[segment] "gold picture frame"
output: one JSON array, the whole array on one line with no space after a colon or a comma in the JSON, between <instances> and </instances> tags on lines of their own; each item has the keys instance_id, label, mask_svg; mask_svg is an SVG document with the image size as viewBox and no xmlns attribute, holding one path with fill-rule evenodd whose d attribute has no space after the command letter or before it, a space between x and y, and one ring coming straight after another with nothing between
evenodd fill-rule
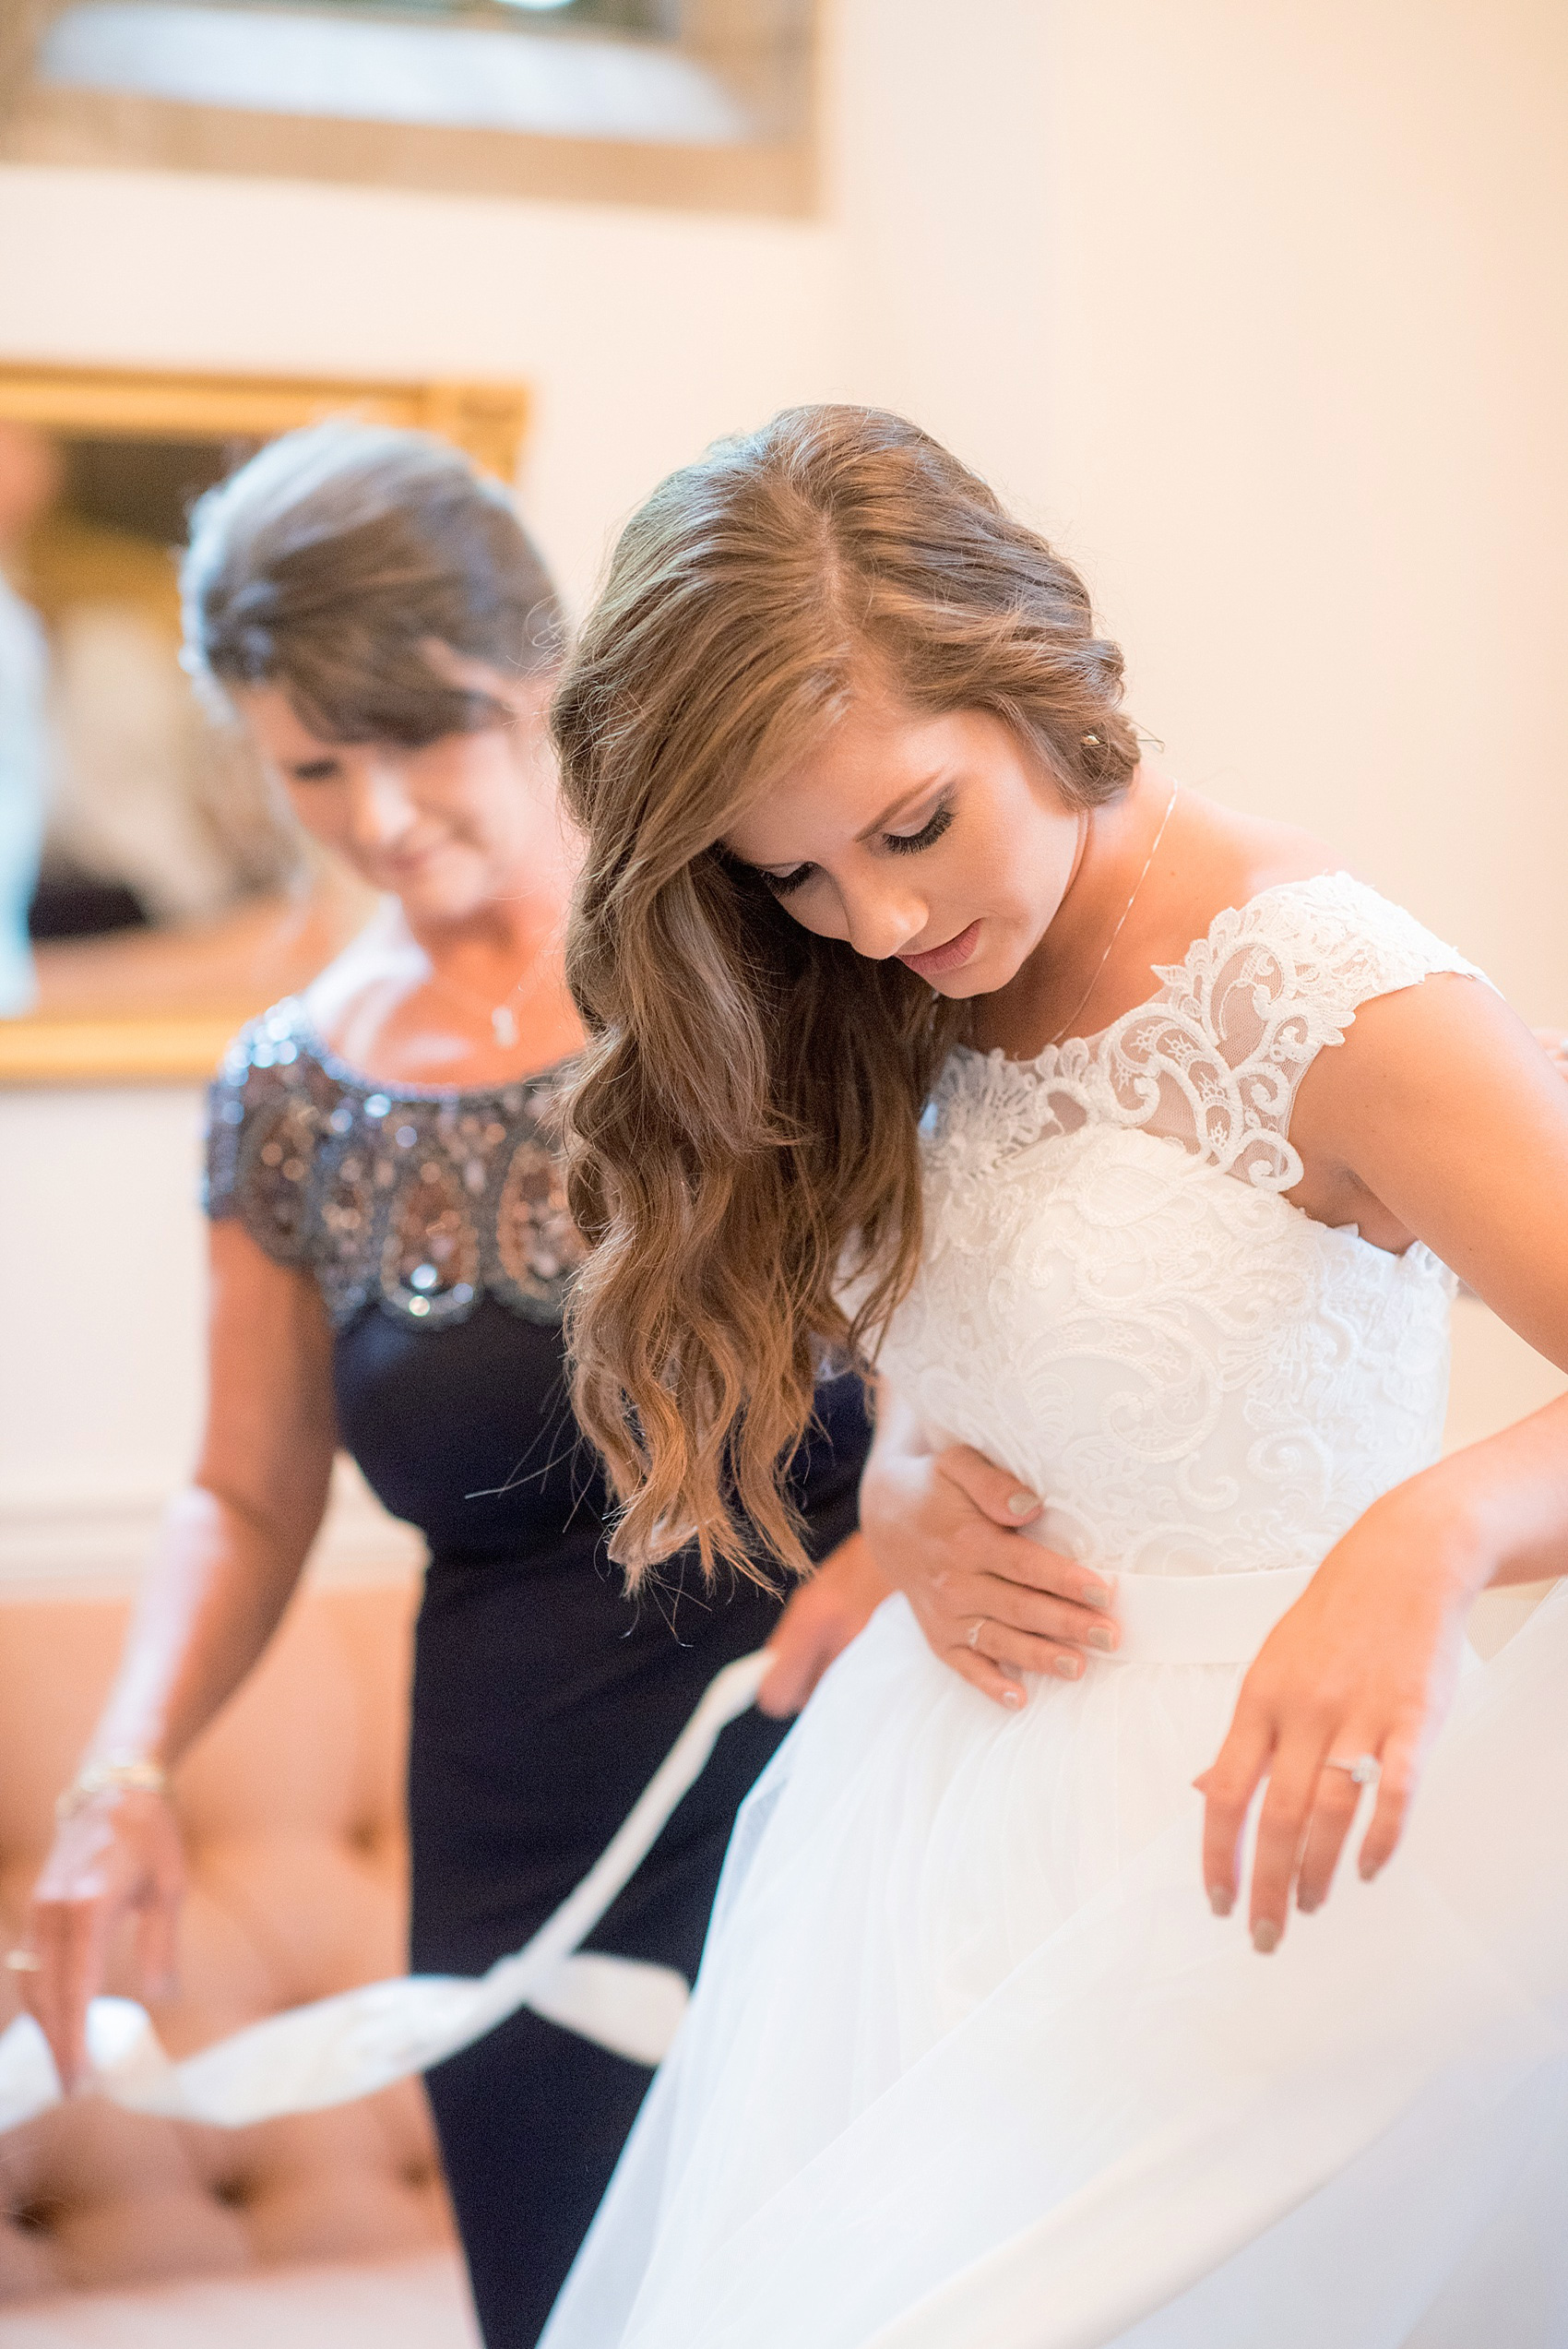
<instances>
[{"instance_id":1,"label":"gold picture frame","mask_svg":"<svg viewBox=\"0 0 1568 2349\"><path fill-rule=\"evenodd\" d=\"M462 448L487 471L510 483L517 475L529 422L529 392L521 384L188 372L62 365L43 363L0 364L0 418L66 435L137 438L267 439L329 415L350 414L371 422L434 432ZM207 1076L237 1020L263 1006L247 1000L119 1007L117 986L106 1001L52 1006L0 1023L0 1087L180 1082Z\"/></svg>"},{"instance_id":2,"label":"gold picture frame","mask_svg":"<svg viewBox=\"0 0 1568 2349\"><path fill-rule=\"evenodd\" d=\"M529 392L516 384L191 373L0 363L0 417L56 432L144 436L273 437L331 414L353 414L371 422L435 433L465 449L478 463L508 483L516 477L529 417Z\"/></svg>"}]
</instances>

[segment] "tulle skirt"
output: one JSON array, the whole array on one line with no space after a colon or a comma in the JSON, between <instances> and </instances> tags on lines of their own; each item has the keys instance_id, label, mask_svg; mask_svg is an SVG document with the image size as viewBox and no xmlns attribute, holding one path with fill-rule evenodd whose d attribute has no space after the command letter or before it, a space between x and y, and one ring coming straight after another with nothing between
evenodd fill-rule
<instances>
[{"instance_id":1,"label":"tulle skirt","mask_svg":"<svg viewBox=\"0 0 1568 2349\"><path fill-rule=\"evenodd\" d=\"M1096 1662L1078 1684L1037 1683L1022 1714L1004 1714L932 1658L902 1600L890 1601L833 1670L740 1814L694 2000L544 2336L542 2349L1561 2349L1568 2334L1568 1590L1549 1599L1493 1663L1466 1676L1399 1854L1371 1888L1345 1868L1330 1901L1266 1960L1253 1952L1242 1918L1214 1920L1201 1891L1199 1800L1189 1783L1220 1745L1241 1676L1238 1662Z\"/></svg>"}]
</instances>

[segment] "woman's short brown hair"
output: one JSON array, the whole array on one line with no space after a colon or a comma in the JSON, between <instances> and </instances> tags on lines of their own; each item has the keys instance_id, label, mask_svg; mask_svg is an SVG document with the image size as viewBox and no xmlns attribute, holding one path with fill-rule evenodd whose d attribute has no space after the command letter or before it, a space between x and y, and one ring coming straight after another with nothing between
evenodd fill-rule
<instances>
[{"instance_id":1,"label":"woman's short brown hair","mask_svg":"<svg viewBox=\"0 0 1568 2349\"><path fill-rule=\"evenodd\" d=\"M695 1534L707 1560L803 1562L778 1475L812 1413L814 1368L824 1344L866 1355L913 1273L921 1234L917 1120L933 1075L968 1016L897 961L876 962L804 929L722 847L739 816L871 686L915 711L985 710L1007 724L1065 799L1084 806L1116 796L1135 770L1138 741L1122 708L1123 658L1095 626L1087 591L1073 567L942 447L897 415L844 406L793 410L666 480L626 527L555 700L564 794L588 848L568 936L568 975L591 1037L571 1106L573 1210L593 1246L572 1304L576 1407L625 1504L613 1548L634 1574ZM858 1259L863 1276L846 1312L839 1276Z\"/></svg>"},{"instance_id":2,"label":"woman's short brown hair","mask_svg":"<svg viewBox=\"0 0 1568 2349\"><path fill-rule=\"evenodd\" d=\"M186 665L200 685L281 686L303 725L324 741L387 741L412 747L503 721L507 713L491 696L459 687L431 659L435 647L521 677L553 667L561 653L562 618L554 588L503 485L481 474L459 450L426 434L335 420L282 435L196 504L182 573Z\"/></svg>"}]
</instances>

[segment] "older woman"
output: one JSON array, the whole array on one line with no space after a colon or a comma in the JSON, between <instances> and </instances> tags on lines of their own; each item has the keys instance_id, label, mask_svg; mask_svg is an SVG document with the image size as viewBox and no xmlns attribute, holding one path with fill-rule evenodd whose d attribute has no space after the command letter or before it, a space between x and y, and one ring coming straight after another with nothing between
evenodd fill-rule
<instances>
[{"instance_id":1,"label":"older woman","mask_svg":"<svg viewBox=\"0 0 1568 2349\"><path fill-rule=\"evenodd\" d=\"M210 1390L194 1477L168 1513L118 1677L34 1901L29 1993L67 2081L82 2070L84 2014L115 1923L134 1912L149 1982L172 1970L182 1857L164 1776L257 1661L289 1601L323 1517L334 1452L347 1448L390 1508L425 1532L432 1553L417 1637L410 1779L415 1967L475 1974L529 1934L598 1854L719 1665L771 1640L778 1659L763 1700L775 1716L791 1710L883 1592L854 1528L867 1419L855 1380L828 1382L793 1483L821 1577L787 1606L748 1583L715 1593L683 1559L653 1602L632 1606L604 1556L606 1492L575 1432L563 1382L562 1296L579 1253L556 1166L555 1075L581 1042L558 957L572 855L559 821L543 714L561 636L552 587L502 490L426 437L335 424L288 436L202 503L185 568L189 666L230 704L273 770L304 830L384 895L370 926L299 1000L281 1004L238 1036L212 1089ZM482 2322L493 2349L534 2340L648 2083L644 2069L526 2012L432 2075L429 2088ZM782 1721L754 1713L726 1733L713 1764L594 1938L594 1947L695 1972L734 1808L782 1735Z\"/></svg>"}]
</instances>

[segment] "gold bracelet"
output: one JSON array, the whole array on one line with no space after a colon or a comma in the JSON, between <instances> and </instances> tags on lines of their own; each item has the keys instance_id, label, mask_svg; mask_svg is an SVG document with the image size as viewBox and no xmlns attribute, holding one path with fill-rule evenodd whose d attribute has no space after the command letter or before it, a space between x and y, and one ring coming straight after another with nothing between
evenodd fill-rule
<instances>
[{"instance_id":1,"label":"gold bracelet","mask_svg":"<svg viewBox=\"0 0 1568 2349\"><path fill-rule=\"evenodd\" d=\"M85 1767L57 1799L55 1808L57 1822L64 1824L99 1794L114 1789L163 1795L167 1792L168 1775L162 1765L147 1757L111 1758Z\"/></svg>"}]
</instances>

